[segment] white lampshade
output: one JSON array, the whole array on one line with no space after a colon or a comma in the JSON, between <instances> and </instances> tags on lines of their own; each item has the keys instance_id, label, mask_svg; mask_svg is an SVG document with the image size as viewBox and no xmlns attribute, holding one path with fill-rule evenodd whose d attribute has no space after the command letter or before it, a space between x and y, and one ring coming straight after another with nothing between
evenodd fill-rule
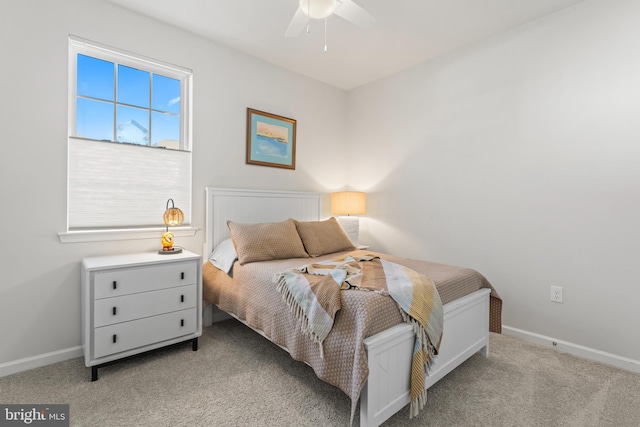
<instances>
[{"instance_id":1,"label":"white lampshade","mask_svg":"<svg viewBox=\"0 0 640 427\"><path fill-rule=\"evenodd\" d=\"M337 0L300 0L300 6L303 12L311 18L316 19L321 19L325 18L329 16L333 13L337 6Z\"/></svg>"},{"instance_id":2,"label":"white lampshade","mask_svg":"<svg viewBox=\"0 0 640 427\"><path fill-rule=\"evenodd\" d=\"M362 192L337 192L331 194L331 204L332 214L337 215L360 215L366 213L366 193Z\"/></svg>"},{"instance_id":3,"label":"white lampshade","mask_svg":"<svg viewBox=\"0 0 640 427\"><path fill-rule=\"evenodd\" d=\"M332 214L337 215L344 215L337 218L338 221L355 246L359 246L359 217L349 215L358 215L366 213L366 193L362 192L337 192L331 194L331 204Z\"/></svg>"}]
</instances>

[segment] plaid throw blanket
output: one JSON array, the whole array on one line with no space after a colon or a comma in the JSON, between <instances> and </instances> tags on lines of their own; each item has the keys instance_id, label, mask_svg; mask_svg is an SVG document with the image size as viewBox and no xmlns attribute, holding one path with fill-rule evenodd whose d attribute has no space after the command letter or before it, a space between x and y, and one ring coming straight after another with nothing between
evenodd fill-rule
<instances>
[{"instance_id":1,"label":"plaid throw blanket","mask_svg":"<svg viewBox=\"0 0 640 427\"><path fill-rule=\"evenodd\" d=\"M442 335L443 321L442 303L432 280L425 276L407 267L384 260L372 255L351 254L343 258L307 265L276 274L273 279L287 304L299 321L302 331L320 346L321 357L323 354L322 343L331 330L335 314L340 308L340 290L357 289L374 291L391 297L398 305L405 322L413 326L416 337L412 358L410 395L411 399L410 417L416 416L426 401L427 392L424 387L424 378L439 348ZM312 280L310 276L322 276Z\"/></svg>"}]
</instances>

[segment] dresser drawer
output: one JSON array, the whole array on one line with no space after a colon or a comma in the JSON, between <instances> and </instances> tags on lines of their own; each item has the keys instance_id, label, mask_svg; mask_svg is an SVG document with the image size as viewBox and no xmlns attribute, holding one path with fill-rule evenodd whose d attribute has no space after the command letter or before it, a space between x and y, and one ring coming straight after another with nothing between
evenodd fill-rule
<instances>
[{"instance_id":1,"label":"dresser drawer","mask_svg":"<svg viewBox=\"0 0 640 427\"><path fill-rule=\"evenodd\" d=\"M113 354L182 336L195 333L197 329L197 312L195 308L180 311L102 327L96 328L94 332L93 357L97 358Z\"/></svg>"},{"instance_id":2,"label":"dresser drawer","mask_svg":"<svg viewBox=\"0 0 640 427\"><path fill-rule=\"evenodd\" d=\"M95 301L93 313L94 317L93 327L99 327L123 322L191 308L196 307L197 303L197 286L191 285L121 296L117 297L100 299Z\"/></svg>"},{"instance_id":3,"label":"dresser drawer","mask_svg":"<svg viewBox=\"0 0 640 427\"><path fill-rule=\"evenodd\" d=\"M195 284L198 277L198 264L194 262L178 262L173 263L124 268L115 270L106 270L95 272L93 276L94 290L94 299L99 299L124 295L166 288Z\"/></svg>"}]
</instances>

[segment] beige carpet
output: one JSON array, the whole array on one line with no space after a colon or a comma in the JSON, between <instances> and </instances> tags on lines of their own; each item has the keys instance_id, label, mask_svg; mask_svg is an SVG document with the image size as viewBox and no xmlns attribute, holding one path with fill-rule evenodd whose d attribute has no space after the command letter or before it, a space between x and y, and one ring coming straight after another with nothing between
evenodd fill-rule
<instances>
[{"instance_id":1,"label":"beige carpet","mask_svg":"<svg viewBox=\"0 0 640 427\"><path fill-rule=\"evenodd\" d=\"M237 322L229 320L205 329L198 352L192 352L188 343L99 369L100 380L89 382L90 371L80 358L21 373L0 379L0 403L70 404L71 426L86 426L348 426L350 402L338 389L317 379L309 367L290 358L288 354ZM383 426L573 426L577 427L598 426L640 426L640 375L584 360L505 336L491 334L491 356L486 359L477 354L430 389L426 407L417 419L409 420L407 407L386 422ZM354 426L360 422L357 415Z\"/></svg>"}]
</instances>

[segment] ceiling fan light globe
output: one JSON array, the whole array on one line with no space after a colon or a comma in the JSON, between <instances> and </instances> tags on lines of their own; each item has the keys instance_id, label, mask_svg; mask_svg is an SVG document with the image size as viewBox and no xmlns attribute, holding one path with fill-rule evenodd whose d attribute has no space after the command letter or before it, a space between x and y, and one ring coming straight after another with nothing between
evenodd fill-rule
<instances>
[{"instance_id":1,"label":"ceiling fan light globe","mask_svg":"<svg viewBox=\"0 0 640 427\"><path fill-rule=\"evenodd\" d=\"M300 7L304 13L313 19L322 19L332 15L337 6L337 0L300 0Z\"/></svg>"}]
</instances>

